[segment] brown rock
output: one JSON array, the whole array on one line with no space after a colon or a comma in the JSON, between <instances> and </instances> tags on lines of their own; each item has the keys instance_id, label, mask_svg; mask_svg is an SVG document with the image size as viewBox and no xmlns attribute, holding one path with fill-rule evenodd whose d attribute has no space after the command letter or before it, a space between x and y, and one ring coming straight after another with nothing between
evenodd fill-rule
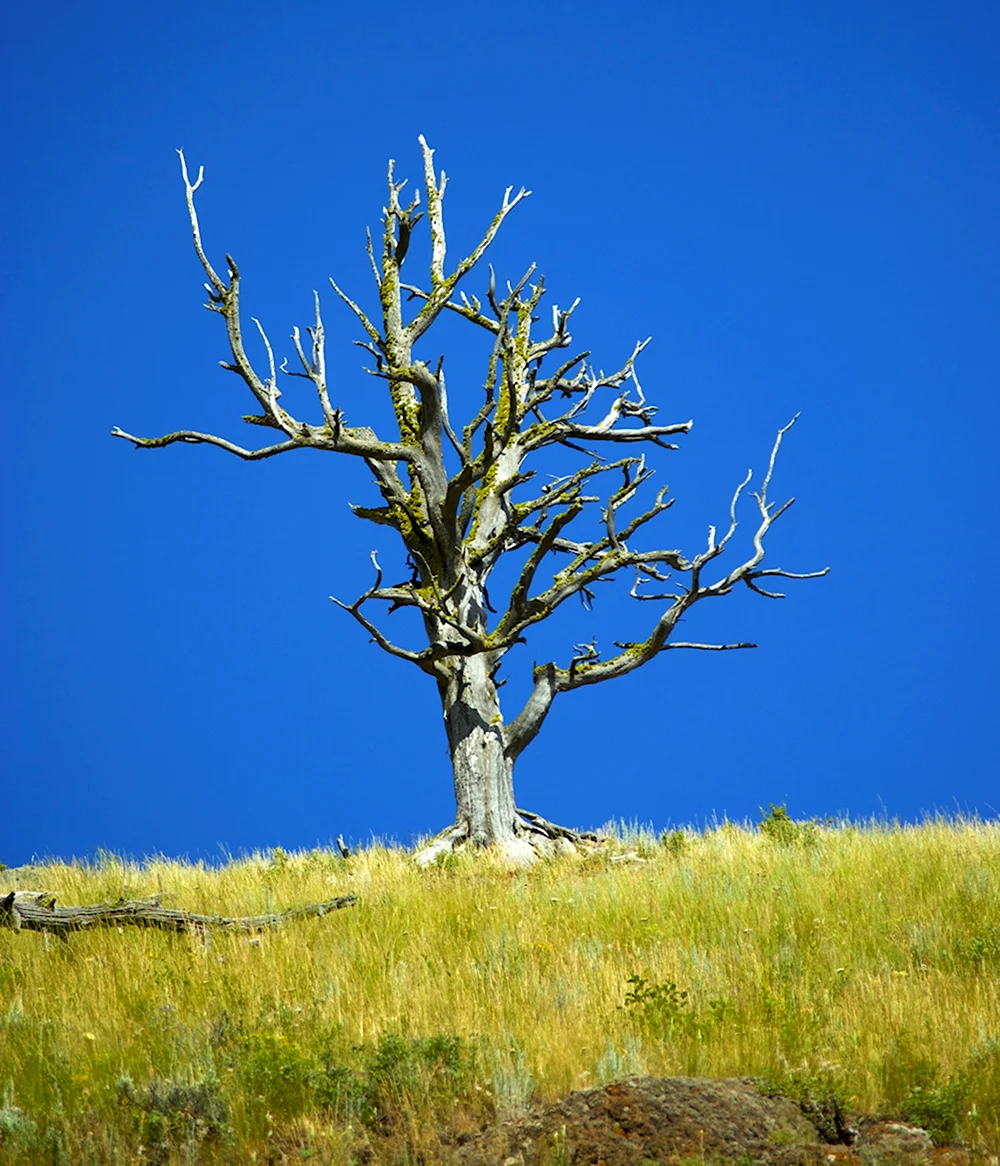
<instances>
[{"instance_id":1,"label":"brown rock","mask_svg":"<svg viewBox=\"0 0 1000 1166\"><path fill-rule=\"evenodd\" d=\"M894 1166L968 1166L968 1152L958 1147L935 1148L931 1138L923 1129L900 1122L888 1121L878 1121L868 1124L862 1124L855 1145L863 1166L880 1166L884 1163Z\"/></svg>"},{"instance_id":2,"label":"brown rock","mask_svg":"<svg viewBox=\"0 0 1000 1166\"><path fill-rule=\"evenodd\" d=\"M758 1094L752 1079L632 1078L579 1092L521 1118L494 1126L458 1149L451 1160L453 1166L605 1166L678 1166L682 1161L747 1166L969 1166L968 1154L962 1149L935 1149L929 1135L915 1127L891 1121L871 1121L863 1125L854 1145L827 1144L811 1118L790 1098Z\"/></svg>"},{"instance_id":3,"label":"brown rock","mask_svg":"<svg viewBox=\"0 0 1000 1166\"><path fill-rule=\"evenodd\" d=\"M465 1166L541 1166L556 1159L578 1166L641 1166L645 1162L678 1162L685 1158L734 1162L749 1154L756 1163L773 1163L777 1166L828 1166L826 1151L814 1125L803 1115L798 1105L785 1097L763 1097L749 1080L715 1080L692 1078L630 1078L608 1085L574 1093L543 1110L493 1128L459 1150L454 1161Z\"/></svg>"}]
</instances>

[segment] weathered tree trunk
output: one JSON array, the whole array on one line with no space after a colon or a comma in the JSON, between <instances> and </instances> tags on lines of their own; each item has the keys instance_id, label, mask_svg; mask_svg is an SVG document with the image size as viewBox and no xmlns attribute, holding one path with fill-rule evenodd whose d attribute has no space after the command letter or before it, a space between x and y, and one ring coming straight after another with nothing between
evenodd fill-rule
<instances>
[{"instance_id":1,"label":"weathered tree trunk","mask_svg":"<svg viewBox=\"0 0 1000 1166\"><path fill-rule=\"evenodd\" d=\"M426 862L456 845L495 846L512 858L529 861L532 856L522 838L513 792L513 761L505 750L504 725L494 672L498 661L491 652L454 656L442 661L436 673L453 775L456 805L456 821L421 857ZM458 618L478 635L487 635L486 607L481 580L469 573L454 588ZM440 620L427 626L430 642L455 642L455 628Z\"/></svg>"},{"instance_id":2,"label":"weathered tree trunk","mask_svg":"<svg viewBox=\"0 0 1000 1166\"><path fill-rule=\"evenodd\" d=\"M595 841L597 837L554 825L539 816L516 808L512 770L518 753L509 746L495 676L504 652L487 650L466 654L456 653L439 662L436 673L453 773L456 803L456 822L417 853L418 862L427 865L440 855L464 846L491 847L516 864L527 865L540 857L571 851L580 843ZM453 598L454 614L451 620L428 618L425 622L429 643L466 648L470 637L486 641L490 632L486 591L487 566L470 567L463 551L456 546L452 560L443 566L442 581ZM498 536L509 520L509 501L503 491L484 505L473 552L480 551ZM498 463L498 472L505 482L514 479L520 465L520 455L514 447Z\"/></svg>"},{"instance_id":3,"label":"weathered tree trunk","mask_svg":"<svg viewBox=\"0 0 1000 1166\"><path fill-rule=\"evenodd\" d=\"M581 843L597 843L597 836L555 825L538 815L516 807L513 784L514 758L505 743L505 728L490 654L483 653L468 657L454 657L449 660L446 674L438 681L453 772L456 803L456 821L419 852L417 858L424 865L457 848L469 845L479 848L490 845L515 864L526 865L541 857L574 851Z\"/></svg>"},{"instance_id":4,"label":"weathered tree trunk","mask_svg":"<svg viewBox=\"0 0 1000 1166\"><path fill-rule=\"evenodd\" d=\"M93 927L121 927L127 925L150 927L179 932L208 928L235 931L254 932L277 926L292 919L324 915L331 911L357 903L355 896L344 896L320 903L307 904L278 913L249 917L204 916L160 906L159 899L121 900L117 902L70 907L57 907L54 895L47 892L16 890L0 898L0 926L19 931L24 929L55 933L64 938L70 932Z\"/></svg>"},{"instance_id":5,"label":"weathered tree trunk","mask_svg":"<svg viewBox=\"0 0 1000 1166\"><path fill-rule=\"evenodd\" d=\"M502 717L496 687L486 655L455 659L449 669L450 677L439 684L453 773L456 799L456 822L468 822L468 839L475 845L497 844L505 846L514 840L516 811L512 781L513 764L505 754Z\"/></svg>"}]
</instances>

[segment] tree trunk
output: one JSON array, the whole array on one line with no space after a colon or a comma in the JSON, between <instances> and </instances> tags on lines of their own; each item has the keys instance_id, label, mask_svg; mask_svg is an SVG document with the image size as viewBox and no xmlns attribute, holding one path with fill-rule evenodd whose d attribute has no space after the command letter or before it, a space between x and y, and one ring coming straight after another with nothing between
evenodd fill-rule
<instances>
[{"instance_id":1,"label":"tree trunk","mask_svg":"<svg viewBox=\"0 0 1000 1166\"><path fill-rule=\"evenodd\" d=\"M438 679L453 770L456 799L456 822L418 851L417 860L422 866L465 846L493 846L500 855L519 866L527 866L539 858L573 852L581 845L598 844L598 836L561 827L516 806L513 788L513 760L504 749L504 726L489 656L482 654L469 657L454 657L449 661L447 675Z\"/></svg>"},{"instance_id":2,"label":"tree trunk","mask_svg":"<svg viewBox=\"0 0 1000 1166\"><path fill-rule=\"evenodd\" d=\"M426 863L458 846L493 847L517 863L529 863L537 856L518 817L513 788L513 759L507 756L504 740L504 725L494 673L498 660L490 653L455 655L442 662L438 675L438 685L453 772L456 803L456 823L422 852L420 861ZM454 590L458 619L484 637L487 631L487 609L482 581L470 572ZM430 642L455 642L455 629L443 622L436 622L427 628Z\"/></svg>"},{"instance_id":3,"label":"tree trunk","mask_svg":"<svg viewBox=\"0 0 1000 1166\"><path fill-rule=\"evenodd\" d=\"M503 723L496 686L485 654L455 659L451 663L448 679L439 684L453 772L456 800L456 824L468 823L468 841L477 846L496 844L504 848L514 841L516 812L513 788L513 762L506 757L503 738Z\"/></svg>"},{"instance_id":4,"label":"tree trunk","mask_svg":"<svg viewBox=\"0 0 1000 1166\"><path fill-rule=\"evenodd\" d=\"M505 727L494 677L501 654L487 651L466 655L456 653L439 662L437 679L452 766L456 801L456 822L418 851L417 860L423 866L461 847L493 847L504 857L518 865L528 865L540 857L573 851L582 843L598 842L596 836L558 826L537 815L517 808L513 786L514 756L505 746ZM457 568L458 580L449 587L455 603L455 622L483 639L487 634L487 606L483 579ZM429 643L463 644L453 622L428 618L426 628ZM502 524L505 516L499 510L492 522ZM508 472L516 473L516 462Z\"/></svg>"}]
</instances>

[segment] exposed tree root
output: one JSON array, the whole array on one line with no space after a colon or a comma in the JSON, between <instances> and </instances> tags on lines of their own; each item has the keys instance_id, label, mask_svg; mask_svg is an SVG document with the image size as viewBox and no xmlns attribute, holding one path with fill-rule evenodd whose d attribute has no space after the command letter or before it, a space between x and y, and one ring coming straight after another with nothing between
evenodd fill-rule
<instances>
[{"instance_id":1,"label":"exposed tree root","mask_svg":"<svg viewBox=\"0 0 1000 1166\"><path fill-rule=\"evenodd\" d=\"M576 846L586 843L597 844L601 841L596 833L588 831L579 831L553 823L535 813L518 808L516 812L519 817L524 820L524 825L530 830L543 835L553 840L564 839L569 841Z\"/></svg>"},{"instance_id":2,"label":"exposed tree root","mask_svg":"<svg viewBox=\"0 0 1000 1166\"><path fill-rule=\"evenodd\" d=\"M596 833L585 831L579 831L553 823L535 813L518 808L510 837L494 842L499 853L517 866L527 866L541 858L553 857L562 854L571 854L598 846L601 841ZM415 854L415 861L422 866L430 865L444 855L459 852L470 845L470 828L467 820L451 825L433 838Z\"/></svg>"}]
</instances>

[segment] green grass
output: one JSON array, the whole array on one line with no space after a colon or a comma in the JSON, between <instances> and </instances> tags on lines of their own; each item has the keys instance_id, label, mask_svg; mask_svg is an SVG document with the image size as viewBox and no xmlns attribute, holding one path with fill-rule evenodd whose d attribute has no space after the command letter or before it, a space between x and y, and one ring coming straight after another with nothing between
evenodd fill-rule
<instances>
[{"instance_id":1,"label":"green grass","mask_svg":"<svg viewBox=\"0 0 1000 1166\"><path fill-rule=\"evenodd\" d=\"M248 1162L434 1162L457 1137L538 1102L627 1074L757 1075L819 1107L836 1103L924 1121L941 1142L959 1137L983 1154L1000 1154L1000 826L976 820L932 820L918 826L797 824L777 808L760 828L733 825L663 836L626 831L597 853L512 872L486 856L420 871L404 851L376 846L346 861L329 852L259 855L215 868L163 860L41 866L17 873L17 885L54 892L65 905L162 892L165 903L204 913L252 914L346 893L358 894L359 906L253 937L110 930L76 934L66 944L36 933L0 931L0 1161L15 1163ZM14 872L0 873L0 890L15 886Z\"/></svg>"}]
</instances>

